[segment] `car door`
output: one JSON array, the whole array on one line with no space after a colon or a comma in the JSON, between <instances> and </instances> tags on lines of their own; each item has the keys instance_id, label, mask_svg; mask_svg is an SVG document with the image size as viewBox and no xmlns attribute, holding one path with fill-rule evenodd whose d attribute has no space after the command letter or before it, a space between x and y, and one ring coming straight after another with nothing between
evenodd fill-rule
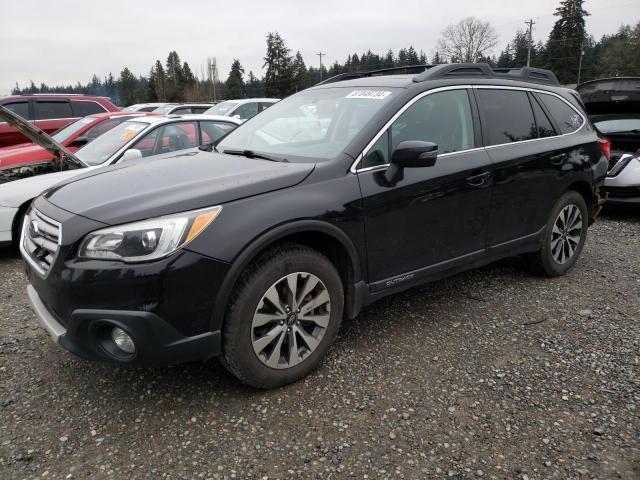
<instances>
[{"instance_id":1,"label":"car door","mask_svg":"<svg viewBox=\"0 0 640 480\"><path fill-rule=\"evenodd\" d=\"M0 122L0 147L3 147L17 144L27 142L29 141L24 135L6 122ZM32 116L30 110L28 100L18 100L5 103L2 106L6 108L27 120L32 120Z\"/></svg>"},{"instance_id":2,"label":"car door","mask_svg":"<svg viewBox=\"0 0 640 480\"><path fill-rule=\"evenodd\" d=\"M482 121L484 143L494 165L494 184L487 238L487 246L503 245L508 242L525 241L530 238L535 238L545 224L552 204L556 199L557 169L553 162L560 160L553 156L552 139L546 138L555 135L553 128L533 97L524 89L479 86L474 88ZM534 105L539 119L537 125L533 107Z\"/></svg>"},{"instance_id":3,"label":"car door","mask_svg":"<svg viewBox=\"0 0 640 480\"><path fill-rule=\"evenodd\" d=\"M50 134L78 119L74 115L69 101L60 99L62 100L36 100L35 105L35 123L37 127Z\"/></svg>"},{"instance_id":4,"label":"car door","mask_svg":"<svg viewBox=\"0 0 640 480\"><path fill-rule=\"evenodd\" d=\"M491 194L491 161L480 144L476 110L465 87L431 91L420 95L401 110L386 129L365 150L357 171L361 189L367 241L367 259L369 278L374 291L467 262L483 253ZM433 167L405 168L397 183L390 184L383 178L393 151L400 141L421 140L438 144L439 154Z\"/></svg>"}]
</instances>

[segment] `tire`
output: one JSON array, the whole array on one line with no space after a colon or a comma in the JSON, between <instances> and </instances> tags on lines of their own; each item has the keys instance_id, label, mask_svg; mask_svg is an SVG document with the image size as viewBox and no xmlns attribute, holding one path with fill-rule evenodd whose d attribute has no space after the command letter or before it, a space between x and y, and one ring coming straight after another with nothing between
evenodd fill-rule
<instances>
[{"instance_id":1,"label":"tire","mask_svg":"<svg viewBox=\"0 0 640 480\"><path fill-rule=\"evenodd\" d=\"M275 388L298 380L317 367L337 335L343 315L344 296L342 283L336 268L324 255L310 248L295 244L284 244L266 252L256 259L242 274L232 294L228 307L222 334L222 364L242 382L257 388Z\"/></svg>"},{"instance_id":2,"label":"tire","mask_svg":"<svg viewBox=\"0 0 640 480\"><path fill-rule=\"evenodd\" d=\"M546 226L540 250L525 257L528 267L536 273L552 277L565 275L573 266L581 253L586 239L588 224L588 215L586 203L582 195L575 191L568 191L557 201L552 210ZM563 215L569 219L569 224L564 228ZM579 212L580 218L575 218L576 212Z\"/></svg>"}]
</instances>

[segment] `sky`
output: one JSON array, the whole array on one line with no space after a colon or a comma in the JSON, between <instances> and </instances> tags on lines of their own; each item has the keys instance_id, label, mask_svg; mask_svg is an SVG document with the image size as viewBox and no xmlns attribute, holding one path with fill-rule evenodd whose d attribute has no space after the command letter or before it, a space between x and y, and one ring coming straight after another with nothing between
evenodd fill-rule
<instances>
[{"instance_id":1,"label":"sky","mask_svg":"<svg viewBox=\"0 0 640 480\"><path fill-rule=\"evenodd\" d=\"M15 85L26 86L29 82L53 84L87 83L95 72L100 78L111 72L117 77L125 65L136 74L146 75L157 58L164 63L169 52L175 49L199 76L208 57L216 57L221 78L226 79L233 58L239 58L247 74L251 70L261 77L267 32L279 31L293 53L300 50L307 64L318 65L318 52L326 53L322 63L344 62L348 54L370 50L382 54L391 48L395 52L411 45L431 56L443 28L467 16L474 16L493 25L501 40L493 53L497 55L529 18L535 20L534 41L545 40L555 21L554 12L560 0L546 0L506 2L502 0L405 0L398 2L364 0L250 0L232 1L202 0L112 0L105 1L50 0L0 0L0 94L7 94ZM587 19L587 29L597 40L604 34L612 33L622 24L640 22L640 0L585 0L585 7L591 14Z\"/></svg>"}]
</instances>

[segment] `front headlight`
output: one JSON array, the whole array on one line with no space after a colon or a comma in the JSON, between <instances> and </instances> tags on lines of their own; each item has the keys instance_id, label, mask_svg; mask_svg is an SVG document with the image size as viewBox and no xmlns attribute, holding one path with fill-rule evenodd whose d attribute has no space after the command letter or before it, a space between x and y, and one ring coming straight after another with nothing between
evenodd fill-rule
<instances>
[{"instance_id":1,"label":"front headlight","mask_svg":"<svg viewBox=\"0 0 640 480\"><path fill-rule=\"evenodd\" d=\"M119 260L126 262L139 262L157 259L169 255L185 245L192 240L206 228L220 213L222 205L209 208L176 214L98 230L89 234L83 239L78 252L79 258Z\"/></svg>"}]
</instances>

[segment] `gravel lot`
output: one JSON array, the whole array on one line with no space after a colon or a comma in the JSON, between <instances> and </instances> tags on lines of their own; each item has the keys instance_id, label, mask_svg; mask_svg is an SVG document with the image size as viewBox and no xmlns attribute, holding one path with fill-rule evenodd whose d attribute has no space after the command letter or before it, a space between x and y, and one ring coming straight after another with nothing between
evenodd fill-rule
<instances>
[{"instance_id":1,"label":"gravel lot","mask_svg":"<svg viewBox=\"0 0 640 480\"><path fill-rule=\"evenodd\" d=\"M366 309L358 319L345 323L336 345L322 367L302 382L274 391L257 391L240 385L214 361L161 369L129 369L82 361L56 347L36 324L26 298L21 263L15 253L0 252L0 478L296 478L600 478L640 479L640 212L610 210L590 230L586 247L575 269L565 277L551 280L529 276L514 259L390 297Z\"/></svg>"}]
</instances>

